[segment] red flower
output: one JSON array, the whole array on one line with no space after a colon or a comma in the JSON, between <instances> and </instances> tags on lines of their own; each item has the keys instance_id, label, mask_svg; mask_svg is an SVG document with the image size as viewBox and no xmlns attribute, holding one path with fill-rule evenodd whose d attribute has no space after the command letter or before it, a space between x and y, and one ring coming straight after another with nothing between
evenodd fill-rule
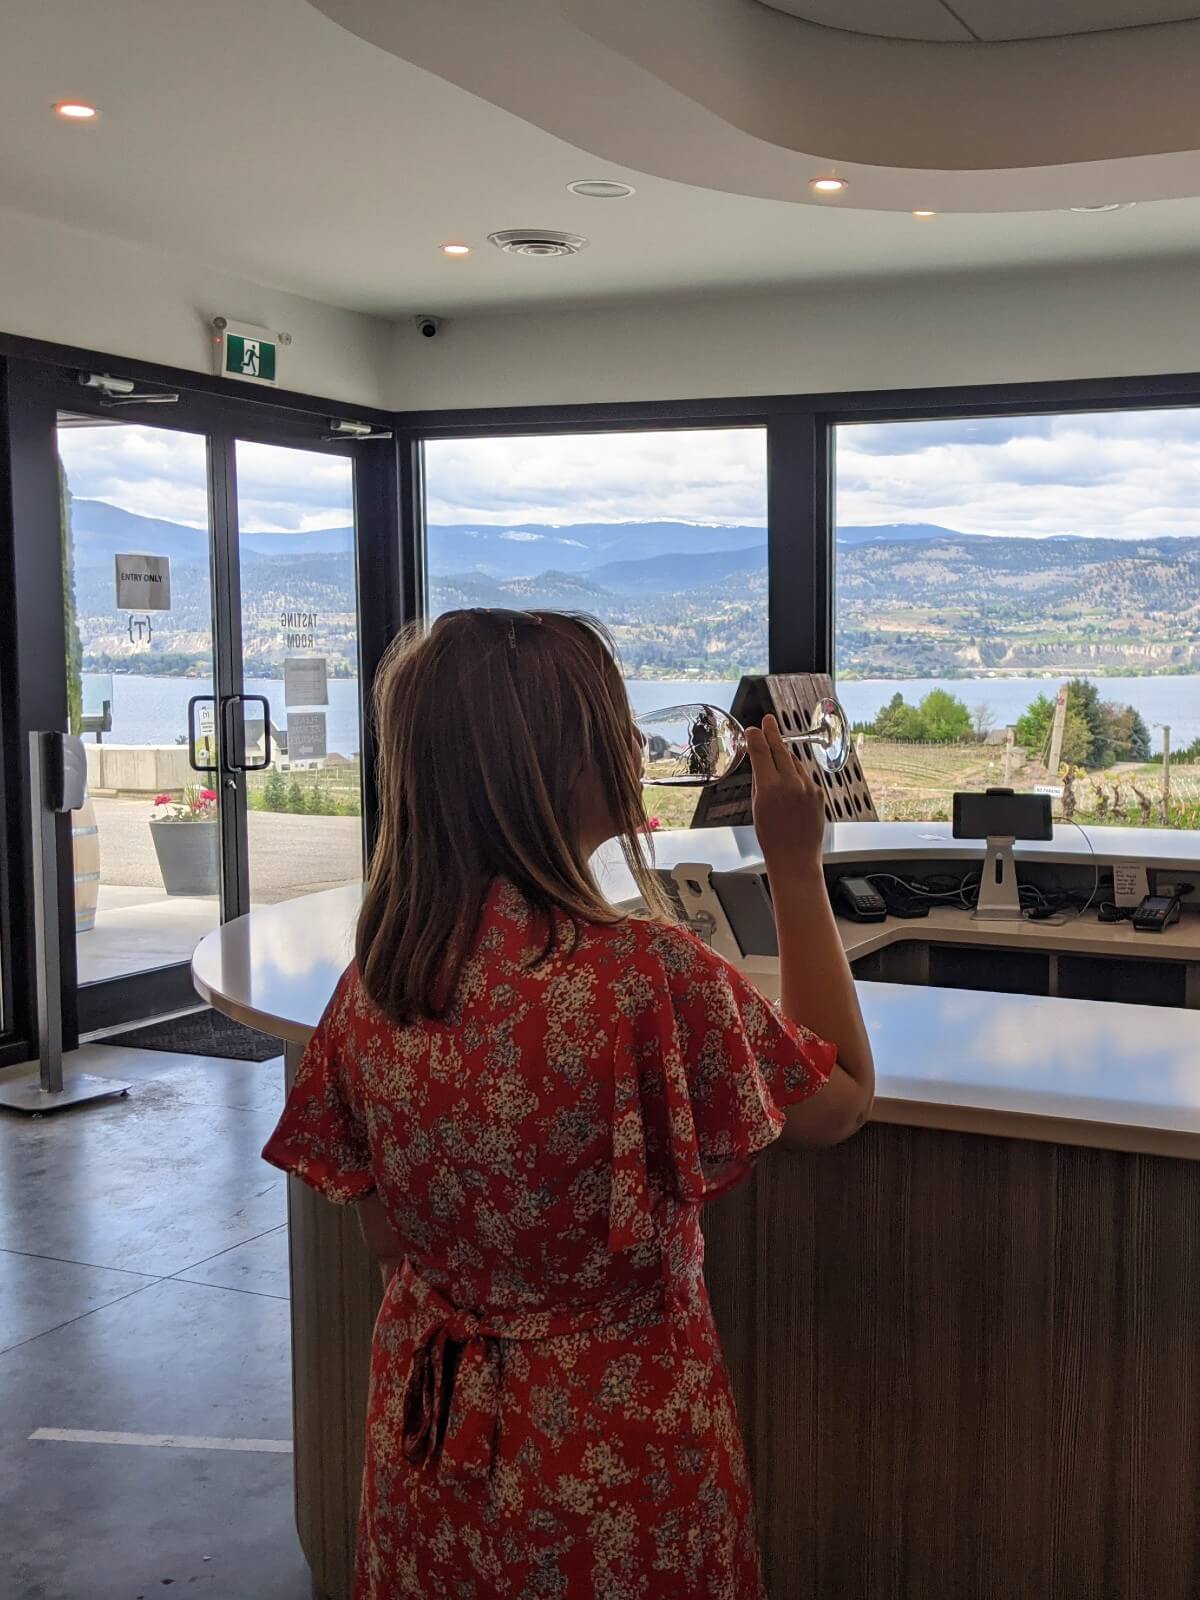
<instances>
[{"instance_id":1,"label":"red flower","mask_svg":"<svg viewBox=\"0 0 1200 1600\"><path fill-rule=\"evenodd\" d=\"M158 794L153 801L153 806L159 806L173 803L172 798L169 794Z\"/></svg>"},{"instance_id":2,"label":"red flower","mask_svg":"<svg viewBox=\"0 0 1200 1600\"><path fill-rule=\"evenodd\" d=\"M198 797L201 802L213 803L217 800L217 796L215 792L209 789L201 789Z\"/></svg>"}]
</instances>

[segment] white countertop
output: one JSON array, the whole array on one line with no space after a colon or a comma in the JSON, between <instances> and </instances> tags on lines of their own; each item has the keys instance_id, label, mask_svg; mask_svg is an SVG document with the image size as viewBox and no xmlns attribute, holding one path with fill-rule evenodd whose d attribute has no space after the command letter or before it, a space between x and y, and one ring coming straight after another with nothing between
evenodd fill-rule
<instances>
[{"instance_id":1,"label":"white countertop","mask_svg":"<svg viewBox=\"0 0 1200 1600\"><path fill-rule=\"evenodd\" d=\"M1056 821L1052 840L1015 843L1014 860L1083 866L1129 863L1150 868L1175 868L1200 875L1200 831L1091 826L1085 829ZM947 861L983 863L984 842L953 839L949 822L853 822L827 824L824 847L825 864L850 866L865 861ZM715 871L762 870L763 859L753 827L664 830L653 835L655 864L666 869L687 862L705 862ZM607 891L616 903L628 902L636 892L618 847L607 845L597 854Z\"/></svg>"},{"instance_id":2,"label":"white countertop","mask_svg":"<svg viewBox=\"0 0 1200 1600\"><path fill-rule=\"evenodd\" d=\"M860 992L876 1055L878 1091L874 1120L1200 1158L1200 1014L1195 1011L861 982ZM256 910L210 935L197 947L192 969L199 993L221 1011L295 1045L306 1042L348 960L361 890L354 885ZM661 864L699 859L727 870L737 864L754 865L757 852L751 829L665 834L656 841ZM942 940L955 930L976 942L988 942L988 927L952 912L934 912L928 922L845 927L856 954L900 938ZM1022 923L1017 931L991 928L993 944L1032 934L1048 943L1062 941L1063 927ZM1140 858L1177 866L1190 858L1180 849ZM875 858L895 852L883 839L860 847ZM848 828L918 828L926 825L850 824ZM1100 946L1100 929L1072 930ZM1121 926L1103 930L1103 945L1111 950L1110 933L1129 935ZM616 897L619 884L604 870L606 885ZM1112 830L1136 838L1140 830ZM861 948L849 935L863 935Z\"/></svg>"}]
</instances>

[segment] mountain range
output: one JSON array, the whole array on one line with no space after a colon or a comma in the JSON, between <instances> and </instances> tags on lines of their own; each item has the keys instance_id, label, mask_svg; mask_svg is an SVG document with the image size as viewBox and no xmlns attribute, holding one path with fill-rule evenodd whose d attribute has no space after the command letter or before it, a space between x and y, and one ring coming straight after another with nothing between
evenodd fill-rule
<instances>
[{"instance_id":1,"label":"mountain range","mask_svg":"<svg viewBox=\"0 0 1200 1600\"><path fill-rule=\"evenodd\" d=\"M845 677L936 677L1007 671L1186 672L1200 670L1200 538L1169 536L1131 541L1075 535L1053 538L966 534L930 523L839 527L837 570L838 671ZM429 526L427 551L431 610L477 605L584 609L599 616L614 634L628 671L644 676L728 676L766 668L767 545L763 527L652 522ZM202 667L210 646L208 551L203 531L130 513L102 502L76 498L72 510L77 600L86 661L109 670L155 670L163 655ZM347 675L356 671L354 531L342 528L297 533L253 531L241 534L243 626L248 666L258 676L277 674L287 649L285 612L314 612L331 671ZM150 652L129 643L124 617L113 609L113 555L142 550L172 557L172 620L158 623Z\"/></svg>"}]
</instances>

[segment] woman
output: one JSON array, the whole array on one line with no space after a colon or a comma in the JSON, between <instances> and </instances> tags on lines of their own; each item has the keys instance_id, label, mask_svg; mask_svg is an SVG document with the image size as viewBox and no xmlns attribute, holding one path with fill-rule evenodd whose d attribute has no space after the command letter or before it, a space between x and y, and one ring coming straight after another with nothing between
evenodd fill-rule
<instances>
[{"instance_id":1,"label":"woman","mask_svg":"<svg viewBox=\"0 0 1200 1600\"><path fill-rule=\"evenodd\" d=\"M357 1202L365 1238L382 1263L386 1289L374 1336L356 1586L358 1600L746 1600L762 1593L745 1456L701 1275L700 1204L734 1184L773 1139L824 1145L848 1136L867 1116L873 1090L871 1055L821 873L822 801L770 722L748 734L755 779L755 818L773 887L781 950L781 1016L729 965L678 926L621 915L601 895L588 860L604 840L619 837L647 905L666 912L647 862L640 743L610 644L597 623L565 614L458 611L392 651L378 678L380 830L358 929L356 955L309 1046L266 1157L338 1202Z\"/></svg>"}]
</instances>

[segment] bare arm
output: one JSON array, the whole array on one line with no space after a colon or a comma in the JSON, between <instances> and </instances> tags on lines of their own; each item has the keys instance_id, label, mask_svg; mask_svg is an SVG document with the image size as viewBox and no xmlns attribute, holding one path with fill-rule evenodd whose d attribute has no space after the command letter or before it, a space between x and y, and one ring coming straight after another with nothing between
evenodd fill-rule
<instances>
[{"instance_id":1,"label":"bare arm","mask_svg":"<svg viewBox=\"0 0 1200 1600\"><path fill-rule=\"evenodd\" d=\"M370 1194L360 1201L356 1207L361 1234L368 1249L378 1259L385 1288L404 1259L404 1248L389 1221L378 1194Z\"/></svg>"},{"instance_id":2,"label":"bare arm","mask_svg":"<svg viewBox=\"0 0 1200 1600\"><path fill-rule=\"evenodd\" d=\"M783 1141L795 1145L828 1145L850 1137L869 1116L874 1094L874 1069L872 1055L853 980L824 882L821 852L824 830L823 798L818 787L796 761L772 717L765 718L762 730L749 729L746 736L754 774L754 817L772 891L779 946L781 1008L786 1016L805 1025L837 1047L838 1061L826 1085L810 1099L787 1108Z\"/></svg>"}]
</instances>

